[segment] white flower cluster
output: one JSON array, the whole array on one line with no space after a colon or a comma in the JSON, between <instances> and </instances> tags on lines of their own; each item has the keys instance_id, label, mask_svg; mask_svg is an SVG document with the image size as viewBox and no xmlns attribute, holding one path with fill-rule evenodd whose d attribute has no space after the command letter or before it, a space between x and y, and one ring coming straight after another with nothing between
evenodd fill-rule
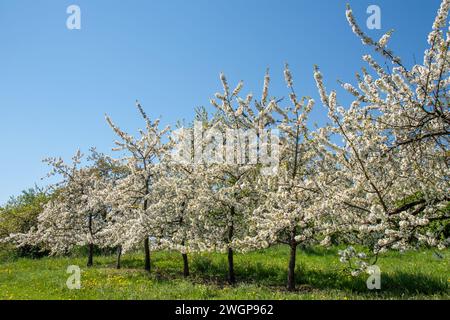
<instances>
[{"instance_id":1,"label":"white flower cluster","mask_svg":"<svg viewBox=\"0 0 450 320\"><path fill-rule=\"evenodd\" d=\"M349 270L352 276L358 276L359 274L368 272L369 263L367 256L364 252L358 252L351 246L350 246L344 250L340 250L338 253L340 257L340 262L348 265Z\"/></svg>"}]
</instances>

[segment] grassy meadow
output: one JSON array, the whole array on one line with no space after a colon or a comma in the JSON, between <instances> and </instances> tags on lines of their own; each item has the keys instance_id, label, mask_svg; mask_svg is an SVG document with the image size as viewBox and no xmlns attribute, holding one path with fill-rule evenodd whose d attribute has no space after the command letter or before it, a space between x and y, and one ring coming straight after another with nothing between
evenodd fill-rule
<instances>
[{"instance_id":1,"label":"grassy meadow","mask_svg":"<svg viewBox=\"0 0 450 320\"><path fill-rule=\"evenodd\" d=\"M81 256L67 257L47 257L39 259L11 259L1 258L0 263L0 299L252 299L450 299L450 250L443 251L437 256L433 250L411 251L405 253L391 252L384 254L376 264L381 268L381 290L369 291L366 286L367 275L352 277L345 272L337 254L338 248L299 250L297 258L298 265L296 270L297 292L287 292L284 287L287 273L288 251L286 247L276 247L265 250L246 254L237 254L235 258L238 284L230 287L225 280L227 263L225 255L213 254L190 255L191 276L185 280L182 275L182 260L180 254L169 252L153 252L152 257L152 272L148 273L143 270L143 255L139 253L124 254L121 270L114 269L116 256L97 256L94 260L94 268L85 268L86 258ZM66 272L68 265L79 265L82 269L80 290L69 290L66 285L66 280L71 275Z\"/></svg>"}]
</instances>

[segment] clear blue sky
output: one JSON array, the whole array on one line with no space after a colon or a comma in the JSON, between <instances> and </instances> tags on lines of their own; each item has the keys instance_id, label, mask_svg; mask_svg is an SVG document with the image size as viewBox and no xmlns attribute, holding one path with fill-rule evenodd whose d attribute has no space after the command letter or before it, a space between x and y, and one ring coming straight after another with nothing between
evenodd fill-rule
<instances>
[{"instance_id":1,"label":"clear blue sky","mask_svg":"<svg viewBox=\"0 0 450 320\"><path fill-rule=\"evenodd\" d=\"M218 75L222 70L233 84L242 78L248 90L259 96L266 67L270 68L273 79L271 93L279 97L286 94L282 73L284 63L289 62L300 94L317 97L311 67L317 63L323 72L329 89L337 87L336 80L354 81L354 74L362 65L361 56L368 51L352 33L345 18L345 3L349 2L363 27L367 18L366 9L371 3L380 6L382 11L382 30L365 30L376 39L391 27L396 30L390 45L410 66L415 56L420 62L426 45L426 39L439 5L440 0L283 0L221 0L159 0L145 1L91 0L53 1L0 0L0 203L37 183L42 185L47 182L39 180L49 169L40 161L47 156L69 157L79 148L86 152L90 146L97 146L100 151L109 152L113 144L114 136L104 120L104 113L108 113L122 128L134 131L142 125L134 109L134 100L139 98L151 117L162 116L163 123L173 123L178 119L191 119L193 108L200 105L209 106L208 100L221 89ZM73 3L79 5L82 12L82 30L66 29L66 8ZM318 122L324 121L324 111L320 106L313 115Z\"/></svg>"}]
</instances>

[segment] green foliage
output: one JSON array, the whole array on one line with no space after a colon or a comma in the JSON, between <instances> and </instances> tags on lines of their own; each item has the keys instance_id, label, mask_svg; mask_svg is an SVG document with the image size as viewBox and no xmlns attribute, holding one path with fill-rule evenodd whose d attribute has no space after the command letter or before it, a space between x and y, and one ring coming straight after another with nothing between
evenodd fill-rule
<instances>
[{"instance_id":1,"label":"green foliage","mask_svg":"<svg viewBox=\"0 0 450 320\"><path fill-rule=\"evenodd\" d=\"M33 227L37 225L37 217L42 212L44 204L50 200L51 196L40 189L36 187L22 192L22 194L16 197L12 197L3 208L0 208L0 239L7 237L11 234L18 233L26 233ZM13 246L6 244L0 244L0 255L10 254L12 257L17 256L27 256L34 257L44 255L40 248L27 246L17 249L13 249Z\"/></svg>"},{"instance_id":2,"label":"green foliage","mask_svg":"<svg viewBox=\"0 0 450 320\"><path fill-rule=\"evenodd\" d=\"M448 266L450 262L450 250L441 251L442 258L437 258L432 250L410 251L405 253L391 252L384 254L378 263L381 270L381 290L369 291L366 286L367 274L354 278L343 272L337 253L338 246L330 249L314 248L298 251L296 275L298 291L290 293L284 289L289 252L286 245L246 254L236 254L236 271L239 282L236 286L230 286L225 282L226 268L226 256L218 253L195 255L190 255L191 269L191 278L182 279L182 263L181 254L174 252L155 252L152 257L153 271L149 274L141 269L143 264L143 255L139 252L127 254L123 258L121 270L114 270L115 255L96 257L94 268L84 268L86 257L48 257L37 260L22 258L12 262L0 262L0 299L250 299L450 299ZM79 265L82 269L81 290L69 290L66 286L66 281L69 276L66 272L68 265Z\"/></svg>"}]
</instances>

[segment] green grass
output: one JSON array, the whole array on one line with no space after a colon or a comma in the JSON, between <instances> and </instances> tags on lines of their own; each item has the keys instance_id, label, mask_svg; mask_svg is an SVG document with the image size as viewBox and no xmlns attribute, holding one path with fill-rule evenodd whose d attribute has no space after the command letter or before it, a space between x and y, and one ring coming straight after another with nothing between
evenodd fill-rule
<instances>
[{"instance_id":1,"label":"green grass","mask_svg":"<svg viewBox=\"0 0 450 320\"><path fill-rule=\"evenodd\" d=\"M93 268L84 268L86 261L85 257L61 257L36 259L18 259L0 262L0 299L450 299L450 250L444 251L442 259L437 258L431 250L418 251L404 253L390 252L380 258L377 265L381 268L381 291L369 291L366 286L366 274L355 278L344 273L342 264L338 262L337 248L298 251L296 274L298 291L288 293L284 288L288 255L288 250L284 247L276 247L267 250L245 254L237 254L235 259L238 284L234 286L227 285L225 280L227 262L225 255L216 254L194 255L190 257L191 270L192 276L185 280L182 276L182 262L180 254L167 252L157 252L152 255L152 272L149 274L142 270L143 263L142 254L134 253L123 256L122 270L114 270L115 256L95 257ZM66 281L69 275L65 271L69 265L79 265L82 269L81 290L69 290L66 286Z\"/></svg>"}]
</instances>

